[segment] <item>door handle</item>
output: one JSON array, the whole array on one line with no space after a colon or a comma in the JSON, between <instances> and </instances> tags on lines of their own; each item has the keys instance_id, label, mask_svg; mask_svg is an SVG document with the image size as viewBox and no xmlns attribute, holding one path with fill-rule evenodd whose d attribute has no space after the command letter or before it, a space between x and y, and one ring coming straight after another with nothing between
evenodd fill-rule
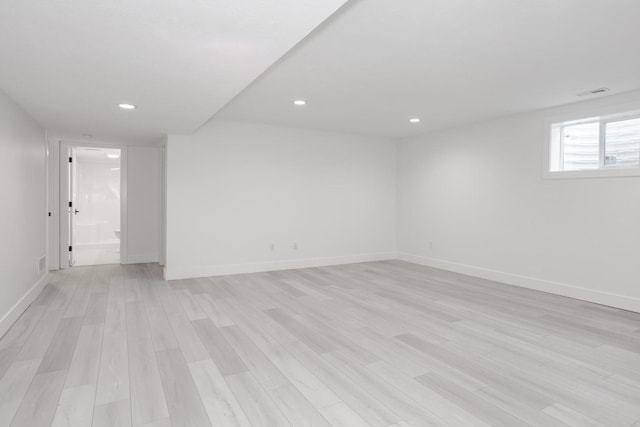
<instances>
[{"instance_id":1,"label":"door handle","mask_svg":"<svg viewBox=\"0 0 640 427\"><path fill-rule=\"evenodd\" d=\"M80 211L76 209L74 211L75 216L76 215L80 212Z\"/></svg>"}]
</instances>

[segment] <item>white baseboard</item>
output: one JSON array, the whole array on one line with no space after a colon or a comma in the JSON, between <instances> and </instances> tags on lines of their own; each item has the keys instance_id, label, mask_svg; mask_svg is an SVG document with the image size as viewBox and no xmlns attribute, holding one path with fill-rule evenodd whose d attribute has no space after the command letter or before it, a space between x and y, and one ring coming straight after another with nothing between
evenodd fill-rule
<instances>
[{"instance_id":1,"label":"white baseboard","mask_svg":"<svg viewBox=\"0 0 640 427\"><path fill-rule=\"evenodd\" d=\"M129 264L150 263L158 263L158 258L157 254L127 254L127 258L126 261L123 261L122 264Z\"/></svg>"},{"instance_id":2,"label":"white baseboard","mask_svg":"<svg viewBox=\"0 0 640 427\"><path fill-rule=\"evenodd\" d=\"M0 320L0 338L4 335L21 315L37 297L48 283L48 274L44 274L35 284Z\"/></svg>"},{"instance_id":3,"label":"white baseboard","mask_svg":"<svg viewBox=\"0 0 640 427\"><path fill-rule=\"evenodd\" d=\"M200 266L192 266L176 268L165 266L164 275L166 280L174 280L203 277L229 275L295 269L398 259L409 262L512 285L600 304L640 313L640 298L606 292L548 280L499 271L443 260L402 253L384 253L364 254L334 257L298 259L255 263ZM157 262L155 261L140 261L144 262Z\"/></svg>"},{"instance_id":4,"label":"white baseboard","mask_svg":"<svg viewBox=\"0 0 640 427\"><path fill-rule=\"evenodd\" d=\"M312 258L288 260L253 263L201 266L192 266L175 268L171 268L170 265L165 266L164 272L166 280L175 280L191 278L263 272L306 268L377 261L396 259L396 253L391 252L387 253L381 253L350 255L334 257Z\"/></svg>"},{"instance_id":5,"label":"white baseboard","mask_svg":"<svg viewBox=\"0 0 640 427\"><path fill-rule=\"evenodd\" d=\"M404 253L398 253L398 259L413 263L450 271L516 286L522 287L600 304L640 313L640 298L612 293L541 279L509 273L487 269L479 267Z\"/></svg>"}]
</instances>

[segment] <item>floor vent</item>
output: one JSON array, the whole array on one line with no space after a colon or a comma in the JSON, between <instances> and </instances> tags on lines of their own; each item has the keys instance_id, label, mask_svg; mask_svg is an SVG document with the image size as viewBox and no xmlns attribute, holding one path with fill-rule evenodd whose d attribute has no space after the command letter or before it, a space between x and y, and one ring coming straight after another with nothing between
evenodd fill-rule
<instances>
[{"instance_id":1,"label":"floor vent","mask_svg":"<svg viewBox=\"0 0 640 427\"><path fill-rule=\"evenodd\" d=\"M44 273L46 269L46 258L47 257L43 256L38 260L37 268L38 266L38 274L40 275L44 274Z\"/></svg>"}]
</instances>

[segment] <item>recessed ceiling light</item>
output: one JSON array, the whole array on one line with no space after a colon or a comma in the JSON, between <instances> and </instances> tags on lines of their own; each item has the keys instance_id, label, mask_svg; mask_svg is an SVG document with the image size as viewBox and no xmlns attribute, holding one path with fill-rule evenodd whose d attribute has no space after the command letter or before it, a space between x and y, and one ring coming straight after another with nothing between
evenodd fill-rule
<instances>
[{"instance_id":1,"label":"recessed ceiling light","mask_svg":"<svg viewBox=\"0 0 640 427\"><path fill-rule=\"evenodd\" d=\"M600 87L602 88L598 88L582 92L577 94L576 96L580 97L604 93L609 91L611 89L604 87Z\"/></svg>"},{"instance_id":2,"label":"recessed ceiling light","mask_svg":"<svg viewBox=\"0 0 640 427\"><path fill-rule=\"evenodd\" d=\"M293 103L298 106L301 106L306 105L306 101L304 100L295 100Z\"/></svg>"},{"instance_id":3,"label":"recessed ceiling light","mask_svg":"<svg viewBox=\"0 0 640 427\"><path fill-rule=\"evenodd\" d=\"M420 118L410 118L409 121L411 123L418 123L420 122Z\"/></svg>"},{"instance_id":4,"label":"recessed ceiling light","mask_svg":"<svg viewBox=\"0 0 640 427\"><path fill-rule=\"evenodd\" d=\"M117 159L121 156L119 154L111 153L106 155L108 156L106 157L113 159Z\"/></svg>"},{"instance_id":5,"label":"recessed ceiling light","mask_svg":"<svg viewBox=\"0 0 640 427\"><path fill-rule=\"evenodd\" d=\"M130 110L138 108L135 105L126 103L121 103L117 105L122 109L125 109Z\"/></svg>"},{"instance_id":6,"label":"recessed ceiling light","mask_svg":"<svg viewBox=\"0 0 640 427\"><path fill-rule=\"evenodd\" d=\"M111 171L118 171L121 169L118 167L113 167L115 168L111 168Z\"/></svg>"}]
</instances>

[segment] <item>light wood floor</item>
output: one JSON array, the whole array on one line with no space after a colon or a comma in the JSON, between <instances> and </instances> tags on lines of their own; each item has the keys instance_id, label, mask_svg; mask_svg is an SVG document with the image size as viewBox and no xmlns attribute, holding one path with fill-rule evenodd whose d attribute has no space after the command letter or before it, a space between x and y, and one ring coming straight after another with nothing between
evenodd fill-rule
<instances>
[{"instance_id":1,"label":"light wood floor","mask_svg":"<svg viewBox=\"0 0 640 427\"><path fill-rule=\"evenodd\" d=\"M52 282L0 342L0 426L326 426L607 426L640 426L640 315L628 312L395 261L312 269L165 282L157 265L80 267L52 275Z\"/></svg>"}]
</instances>

